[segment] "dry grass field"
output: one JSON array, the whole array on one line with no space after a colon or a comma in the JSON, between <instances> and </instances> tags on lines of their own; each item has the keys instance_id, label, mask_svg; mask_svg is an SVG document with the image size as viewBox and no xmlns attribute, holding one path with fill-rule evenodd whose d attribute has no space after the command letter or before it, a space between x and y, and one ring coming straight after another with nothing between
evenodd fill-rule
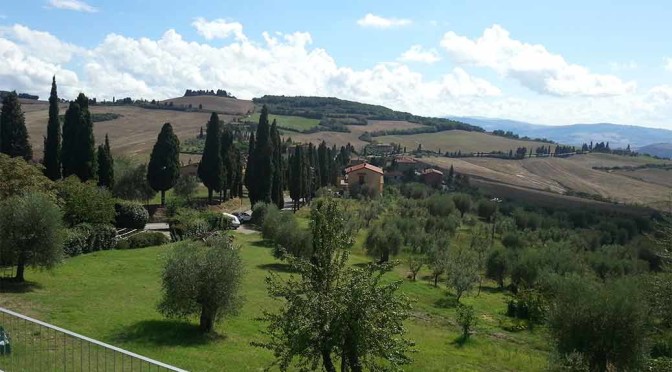
<instances>
[{"instance_id":1,"label":"dry grass field","mask_svg":"<svg viewBox=\"0 0 672 372\"><path fill-rule=\"evenodd\" d=\"M240 116L238 115L245 115L254 111L254 106L252 101L212 96L191 96L189 97L181 97L168 99L160 102L162 103L166 102L168 103L173 102L173 105L180 107L187 107L191 104L195 109L202 105L202 110L209 112L214 111L221 114Z\"/></svg>"},{"instance_id":2,"label":"dry grass field","mask_svg":"<svg viewBox=\"0 0 672 372\"><path fill-rule=\"evenodd\" d=\"M510 160L483 158L422 158L422 162L446 169L453 165L456 172L465 174L485 180L527 189L565 194L570 193L582 193L595 195L621 203L638 204L658 208L666 208L670 194L670 186L648 180L642 180L614 172L596 170L591 167L603 164L621 165L636 162L646 162L648 158L633 158L602 154L577 155L569 158L536 158L520 160Z\"/></svg>"},{"instance_id":3,"label":"dry grass field","mask_svg":"<svg viewBox=\"0 0 672 372\"><path fill-rule=\"evenodd\" d=\"M109 135L111 146L114 154L123 154L131 156L141 156L148 155L155 142L162 125L167 122L171 123L178 137L182 140L196 136L199 132L201 126L205 126L210 116L209 112L185 112L169 110L152 110L131 106L91 106L91 113L115 113L123 116L113 120L94 123L94 134L98 144L104 139L105 134ZM36 110L32 107L25 111L26 123L36 159L41 158L43 149L43 138L46 134L46 128L48 117L48 106L43 104L44 110ZM224 120L231 120L233 116L219 116ZM61 114L65 114L65 109L61 108Z\"/></svg>"},{"instance_id":4,"label":"dry grass field","mask_svg":"<svg viewBox=\"0 0 672 372\"><path fill-rule=\"evenodd\" d=\"M672 169L639 169L637 170L626 170L612 171L614 173L631 178L642 181L659 185L670 188L670 193L672 193Z\"/></svg>"},{"instance_id":5,"label":"dry grass field","mask_svg":"<svg viewBox=\"0 0 672 372\"><path fill-rule=\"evenodd\" d=\"M464 153L499 151L507 152L511 150L515 151L518 147L534 148L542 146L550 146L547 143L517 140L496 136L485 133L471 132L455 130L436 133L426 133L411 135L395 135L376 137L375 140L381 143L397 143L410 149L416 149L420 143L424 150L439 151L443 153L460 151Z\"/></svg>"}]
</instances>

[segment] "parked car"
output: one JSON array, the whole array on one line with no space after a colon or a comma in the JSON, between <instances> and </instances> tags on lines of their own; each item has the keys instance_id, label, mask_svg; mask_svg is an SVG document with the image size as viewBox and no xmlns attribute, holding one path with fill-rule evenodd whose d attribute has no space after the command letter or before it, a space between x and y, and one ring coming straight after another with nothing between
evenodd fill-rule
<instances>
[{"instance_id":1,"label":"parked car","mask_svg":"<svg viewBox=\"0 0 672 372\"><path fill-rule=\"evenodd\" d=\"M227 213L222 213L222 214L225 218L229 219L230 223L230 227L233 229L237 229L241 225L240 221L237 216Z\"/></svg>"},{"instance_id":2,"label":"parked car","mask_svg":"<svg viewBox=\"0 0 672 372\"><path fill-rule=\"evenodd\" d=\"M237 217L241 223L246 223L251 221L252 217L250 213L246 212L237 212L232 214Z\"/></svg>"}]
</instances>

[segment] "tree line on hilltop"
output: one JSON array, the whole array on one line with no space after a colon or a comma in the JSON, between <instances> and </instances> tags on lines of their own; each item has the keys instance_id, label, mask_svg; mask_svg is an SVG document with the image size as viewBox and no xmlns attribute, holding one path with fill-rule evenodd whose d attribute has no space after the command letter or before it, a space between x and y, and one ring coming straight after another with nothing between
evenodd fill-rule
<instances>
[{"instance_id":1,"label":"tree line on hilltop","mask_svg":"<svg viewBox=\"0 0 672 372\"><path fill-rule=\"evenodd\" d=\"M235 98L231 93L226 91L227 90L217 89L216 93L214 90L197 90L187 89L184 94L184 97L197 96L215 96L220 97Z\"/></svg>"}]
</instances>

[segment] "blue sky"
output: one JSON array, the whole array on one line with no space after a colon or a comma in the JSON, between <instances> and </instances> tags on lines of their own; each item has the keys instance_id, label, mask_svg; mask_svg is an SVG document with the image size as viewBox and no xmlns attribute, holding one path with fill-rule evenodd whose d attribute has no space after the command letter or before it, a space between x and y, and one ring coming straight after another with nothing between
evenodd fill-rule
<instances>
[{"instance_id":1,"label":"blue sky","mask_svg":"<svg viewBox=\"0 0 672 372\"><path fill-rule=\"evenodd\" d=\"M672 128L672 61L672 45L669 41L672 7L664 1L562 1L552 5L537 1L350 1L328 2L304 1L272 1L74 0L25 0L0 7L0 67L0 89L14 89L47 96L51 74L56 74L62 94L67 99L81 91L100 98L124 96L162 98L178 95L185 89L226 89L243 98L269 94L327 95L385 105L423 115L464 115L508 118L551 124L582 122L612 122Z\"/></svg>"}]
</instances>

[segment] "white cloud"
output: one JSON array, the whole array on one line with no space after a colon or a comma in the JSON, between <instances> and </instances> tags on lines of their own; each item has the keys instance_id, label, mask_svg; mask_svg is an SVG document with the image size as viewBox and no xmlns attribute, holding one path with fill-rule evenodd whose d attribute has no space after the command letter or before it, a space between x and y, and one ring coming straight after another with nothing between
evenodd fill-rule
<instances>
[{"instance_id":1,"label":"white cloud","mask_svg":"<svg viewBox=\"0 0 672 372\"><path fill-rule=\"evenodd\" d=\"M57 64L49 62L32 55L25 53L19 45L7 39L0 37L0 65L4 66L0 71L0 86L10 89L40 95L44 100L46 91L50 88L52 75L57 75L59 84L59 92L72 96L78 91L79 81L76 73L64 68Z\"/></svg>"},{"instance_id":2,"label":"white cloud","mask_svg":"<svg viewBox=\"0 0 672 372\"><path fill-rule=\"evenodd\" d=\"M406 51L401 55L399 59L400 61L413 62L434 63L440 60L439 54L435 49L431 49L425 50L419 45L413 45Z\"/></svg>"},{"instance_id":3,"label":"white cloud","mask_svg":"<svg viewBox=\"0 0 672 372\"><path fill-rule=\"evenodd\" d=\"M664 68L668 71L672 71L672 58L666 58Z\"/></svg>"},{"instance_id":4,"label":"white cloud","mask_svg":"<svg viewBox=\"0 0 672 372\"><path fill-rule=\"evenodd\" d=\"M369 27L383 29L406 26L411 24L413 22L408 19L388 18L368 13L362 18L357 21L357 25L364 27Z\"/></svg>"},{"instance_id":5,"label":"white cloud","mask_svg":"<svg viewBox=\"0 0 672 372\"><path fill-rule=\"evenodd\" d=\"M68 10L93 13L98 11L98 9L90 5L83 1L79 0L49 0L48 6L54 8Z\"/></svg>"},{"instance_id":6,"label":"white cloud","mask_svg":"<svg viewBox=\"0 0 672 372\"><path fill-rule=\"evenodd\" d=\"M373 64L370 68L356 69L339 64L326 50L312 46L312 36L308 33L263 33L260 41L253 41L241 32L215 46L187 39L172 29L157 38L136 38L110 33L93 48L85 49L57 39L51 34L17 25L0 30L0 67L0 87L36 94L44 98L48 96L52 75L56 75L59 86L59 95L69 100L81 91L99 99L126 96L154 99L164 99L181 95L185 89L225 89L244 99L270 94L334 96L340 98L381 105L421 115L442 116L446 115L499 117L553 124L577 122L616 122L670 127L668 120L672 115L672 85L660 85L646 90L613 96L527 94L516 96L482 78L473 75L466 66L457 66L431 78L401 62ZM569 65L559 69L553 77L559 82L571 82L573 88L593 89L562 75L576 76ZM547 87L567 91L567 87L555 86L549 81ZM51 43L55 49L39 51ZM512 77L510 70L504 70L504 75Z\"/></svg>"},{"instance_id":7,"label":"white cloud","mask_svg":"<svg viewBox=\"0 0 672 372\"><path fill-rule=\"evenodd\" d=\"M237 40L245 40L246 38L243 32L243 25L237 22L228 22L223 19L216 19L212 21L207 21L206 19L199 17L191 25L196 28L197 32L207 40L218 39L225 39L232 35L234 35Z\"/></svg>"},{"instance_id":8,"label":"white cloud","mask_svg":"<svg viewBox=\"0 0 672 372\"><path fill-rule=\"evenodd\" d=\"M61 42L58 38L47 32L33 30L23 25L16 24L10 27L0 27L0 37L5 37L22 45L22 50L29 55L51 63L64 63L69 62L76 53L83 53L84 49L69 43Z\"/></svg>"},{"instance_id":9,"label":"white cloud","mask_svg":"<svg viewBox=\"0 0 672 372\"><path fill-rule=\"evenodd\" d=\"M528 88L540 93L559 96L610 96L621 95L633 92L635 88L635 82L625 82L613 75L591 73L587 68L576 64L570 64L561 56L550 52L542 45L525 43L511 38L509 32L499 25L494 25L484 31L483 36L473 40L450 31L444 35L441 44L452 58L458 63L487 67L492 69L503 75L516 80Z\"/></svg>"}]
</instances>

